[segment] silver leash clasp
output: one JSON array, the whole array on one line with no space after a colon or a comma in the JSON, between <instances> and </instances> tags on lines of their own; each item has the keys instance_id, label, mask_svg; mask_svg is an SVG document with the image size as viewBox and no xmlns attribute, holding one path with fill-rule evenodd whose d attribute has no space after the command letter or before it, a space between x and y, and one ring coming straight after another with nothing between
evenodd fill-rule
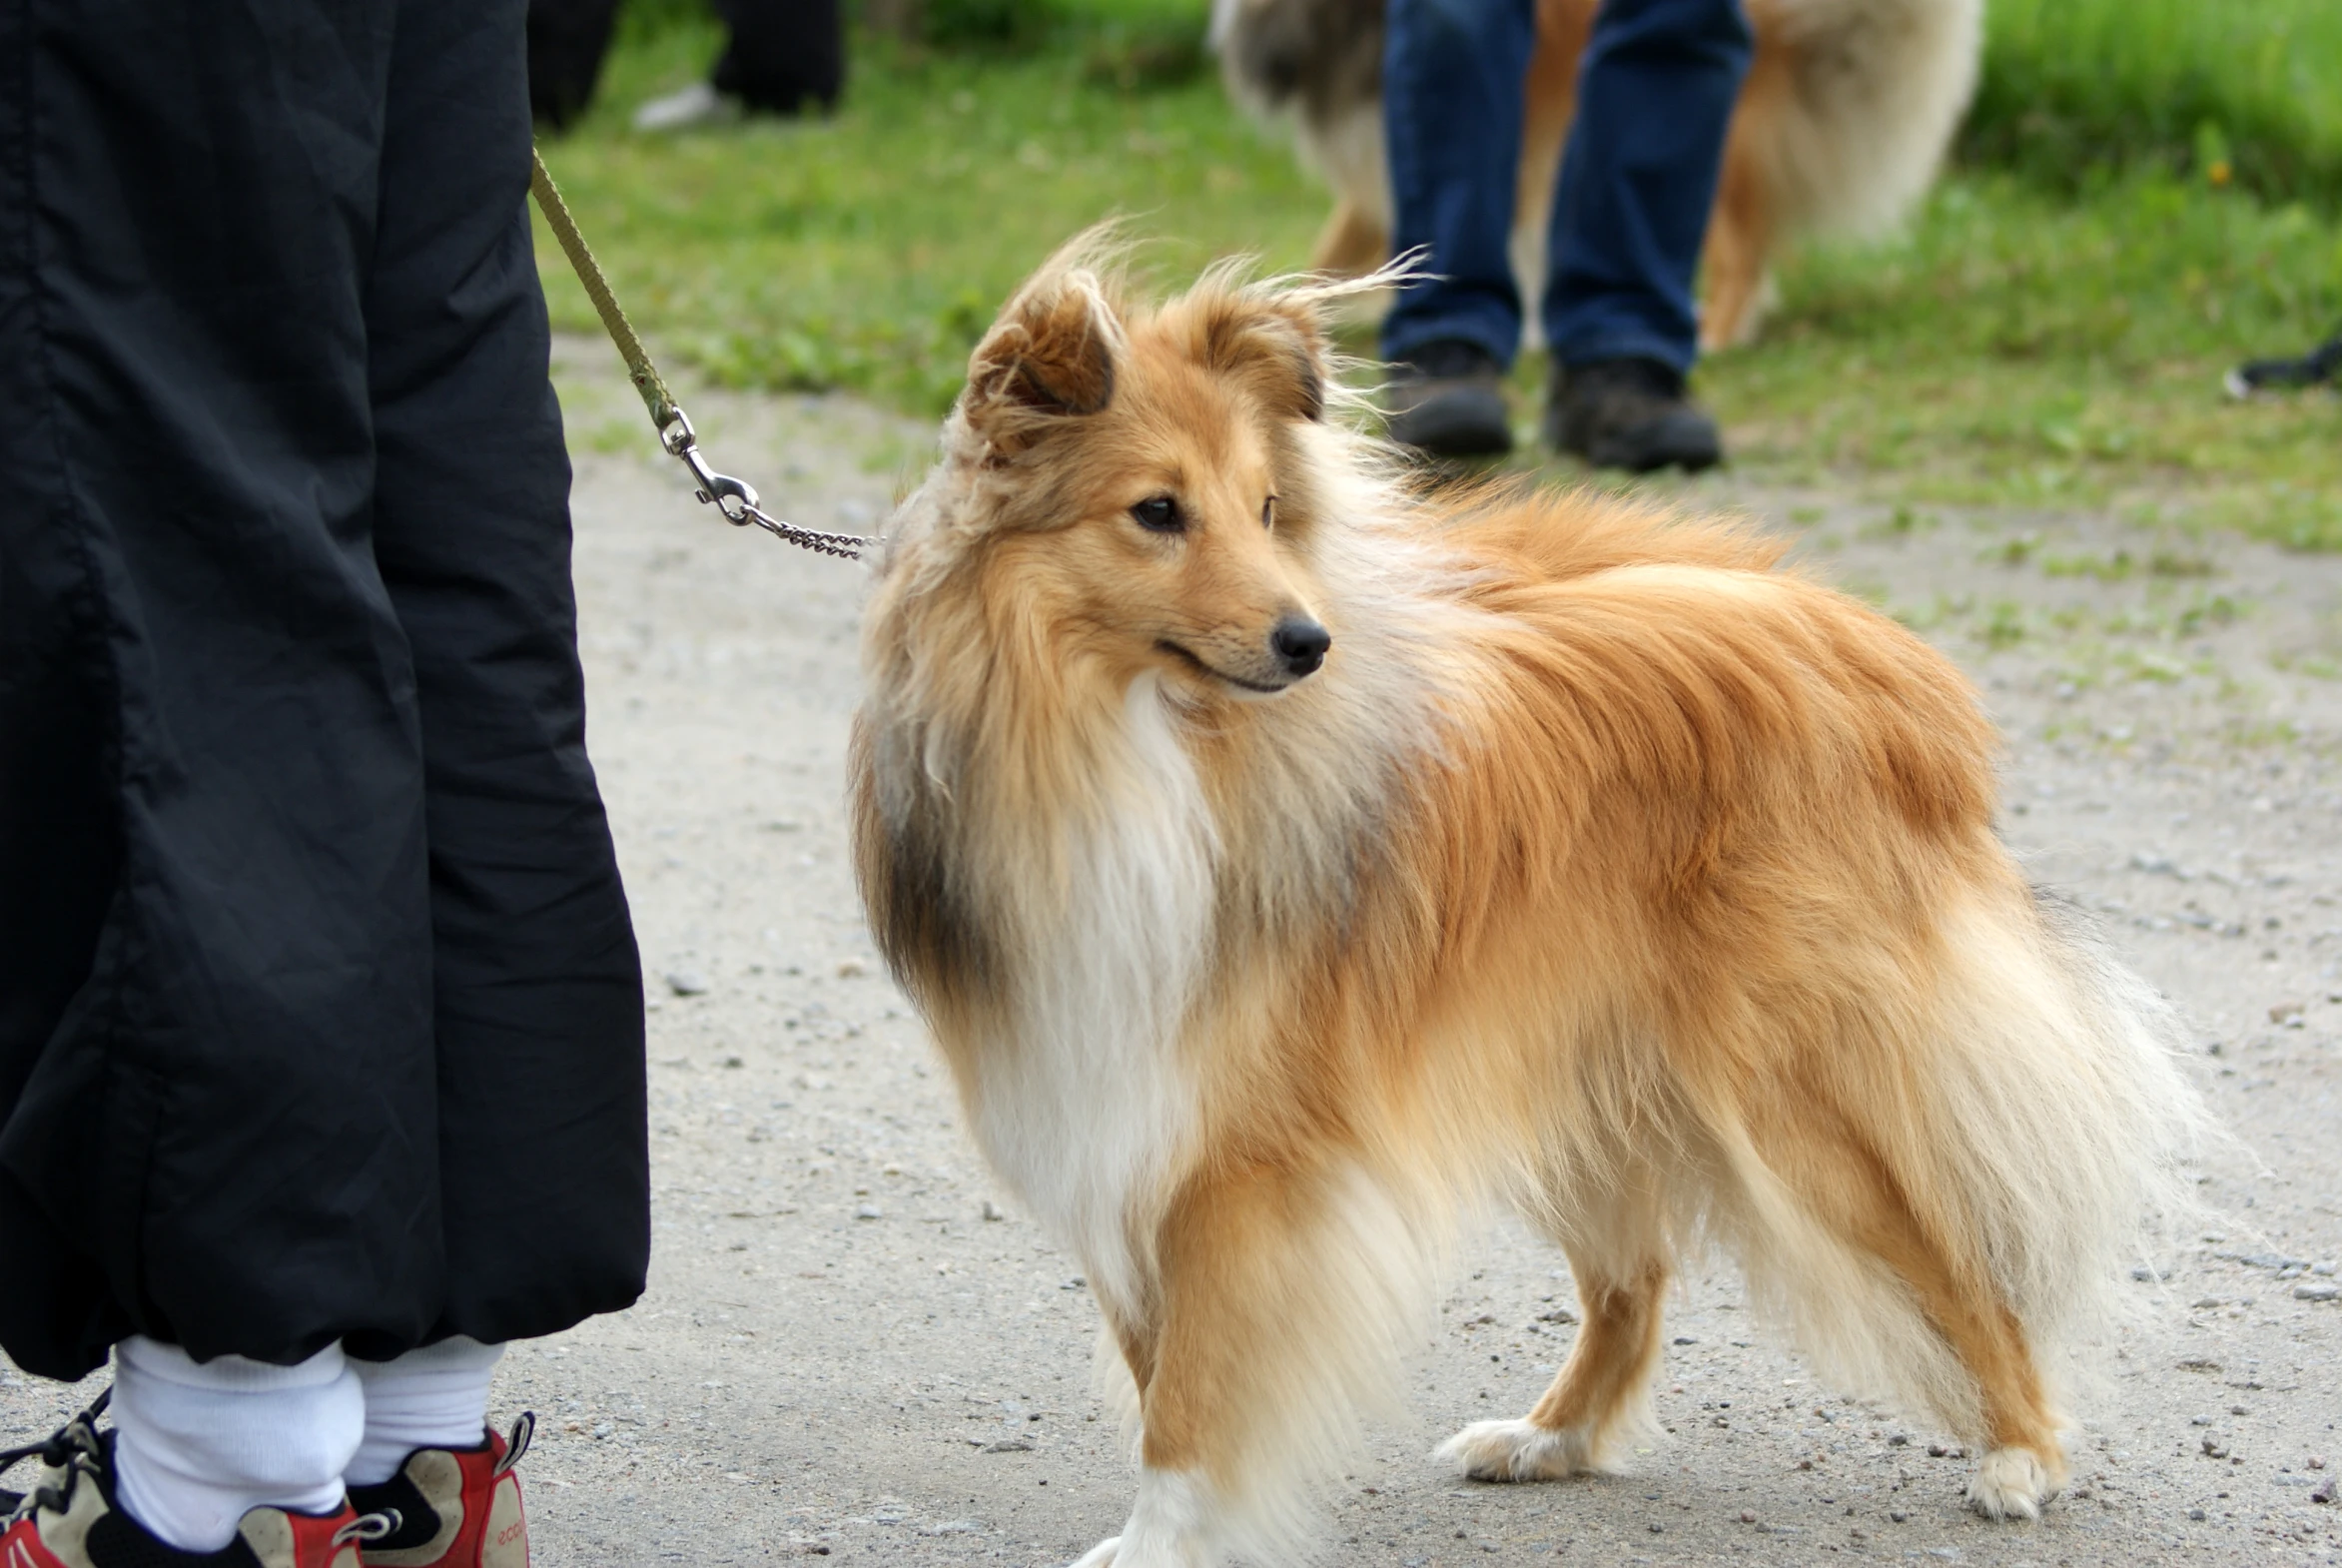
<instances>
[{"instance_id":1,"label":"silver leash clasp","mask_svg":"<svg viewBox=\"0 0 2342 1568\"><path fill-rule=\"evenodd\" d=\"M741 527L751 522L758 503L758 493L747 481L712 470L699 450L694 429L682 407L674 405L671 419L658 431L663 448L687 465L697 484L696 497L704 503L713 503L730 523Z\"/></svg>"}]
</instances>

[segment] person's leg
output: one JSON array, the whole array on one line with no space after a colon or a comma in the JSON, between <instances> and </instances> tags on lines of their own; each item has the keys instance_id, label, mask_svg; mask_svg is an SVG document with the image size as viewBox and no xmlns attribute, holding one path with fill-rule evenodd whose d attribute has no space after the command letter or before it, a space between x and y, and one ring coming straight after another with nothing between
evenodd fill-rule
<instances>
[{"instance_id":1,"label":"person's leg","mask_svg":"<svg viewBox=\"0 0 2342 1568\"><path fill-rule=\"evenodd\" d=\"M367 1547L367 1561L412 1568L524 1568L528 1560L527 1528L519 1481L512 1468L524 1452L532 1426L528 1417L514 1429L516 1447L485 1426L486 1402L493 1369L503 1347L456 1337L380 1362L352 1361L366 1389L366 1434L348 1473L351 1503L361 1514L395 1518L393 1529Z\"/></svg>"},{"instance_id":2,"label":"person's leg","mask_svg":"<svg viewBox=\"0 0 2342 1568\"><path fill-rule=\"evenodd\" d=\"M359 287L375 251L379 128L394 18L389 1L332 7L261 3L218 18L121 0L0 10L0 1202L19 1217L0 1294L0 1345L27 1371L75 1378L133 1333L173 1342L195 1356L299 1363L357 1328L418 1341L441 1309L431 936L422 749L407 645L371 551L375 453Z\"/></svg>"},{"instance_id":3,"label":"person's leg","mask_svg":"<svg viewBox=\"0 0 2342 1568\"><path fill-rule=\"evenodd\" d=\"M374 552L412 658L425 784L435 1013L437 1233L446 1258L430 1335L351 1335L351 1354L387 1360L427 1337L461 1334L488 1343L547 1334L630 1303L643 1288L649 1237L644 1021L639 965L611 838L588 755L570 566L569 466L548 370L549 336L526 210L530 155L520 0L403 0L384 128L380 229L364 304L375 439Z\"/></svg>"},{"instance_id":4,"label":"person's leg","mask_svg":"<svg viewBox=\"0 0 2342 1568\"><path fill-rule=\"evenodd\" d=\"M1474 345L1502 367L1518 352L1522 312L1509 256L1524 108L1524 78L1535 40L1533 0L1389 0L1383 77L1383 109L1394 210L1392 253L1418 252L1427 277L1402 287L1381 328L1381 353L1385 361L1402 362L1432 343L1459 341Z\"/></svg>"},{"instance_id":5,"label":"person's leg","mask_svg":"<svg viewBox=\"0 0 2342 1568\"><path fill-rule=\"evenodd\" d=\"M130 1516L158 1538L184 1552L214 1552L230 1545L248 1511L267 1506L314 1515L332 1515L344 1506L344 1476L367 1423L365 1394L337 1344L295 1365L279 1366L230 1355L199 1363L177 1347L138 1335L116 1345L112 1412L117 1432L114 1456L117 1501Z\"/></svg>"},{"instance_id":6,"label":"person's leg","mask_svg":"<svg viewBox=\"0 0 2342 1568\"><path fill-rule=\"evenodd\" d=\"M504 1347L456 1336L383 1362L352 1358L349 1364L365 1390L364 1435L344 1473L352 1487L378 1486L393 1477L417 1449L473 1449L485 1442L487 1398L494 1371Z\"/></svg>"},{"instance_id":7,"label":"person's leg","mask_svg":"<svg viewBox=\"0 0 2342 1568\"><path fill-rule=\"evenodd\" d=\"M1597 17L1582 65L1578 109L1559 177L1552 219L1543 314L1553 370L1544 433L1550 443L1599 465L1640 471L1672 465L1698 470L1722 460L1722 443L1714 420L1690 401L1685 381L1699 341L1692 288L1714 202L1732 110L1754 46L1740 0L1607 0Z\"/></svg>"},{"instance_id":8,"label":"person's leg","mask_svg":"<svg viewBox=\"0 0 2342 1568\"><path fill-rule=\"evenodd\" d=\"M717 92L735 95L749 109L792 116L810 106L825 111L834 107L842 90L845 66L839 0L719 0L718 9L730 29L727 46L710 77Z\"/></svg>"},{"instance_id":9,"label":"person's leg","mask_svg":"<svg viewBox=\"0 0 2342 1568\"><path fill-rule=\"evenodd\" d=\"M1740 0L1605 0L1583 58L1576 116L1565 151L1552 213L1543 314L1549 350L1564 367L1631 357L1656 361L1680 375L1690 370L1698 350L1693 285L1720 174L1730 118L1753 51L1753 39Z\"/></svg>"},{"instance_id":10,"label":"person's leg","mask_svg":"<svg viewBox=\"0 0 2342 1568\"><path fill-rule=\"evenodd\" d=\"M528 77L532 115L558 132L586 113L591 102L614 31L618 0L530 0L527 12Z\"/></svg>"}]
</instances>

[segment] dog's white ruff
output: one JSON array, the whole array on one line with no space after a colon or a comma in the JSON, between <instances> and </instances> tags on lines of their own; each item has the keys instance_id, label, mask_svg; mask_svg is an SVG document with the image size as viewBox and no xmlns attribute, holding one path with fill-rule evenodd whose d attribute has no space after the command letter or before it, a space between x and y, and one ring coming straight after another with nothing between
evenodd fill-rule
<instances>
[{"instance_id":1,"label":"dog's white ruff","mask_svg":"<svg viewBox=\"0 0 2342 1568\"><path fill-rule=\"evenodd\" d=\"M1094 819L1066 821L1068 886L1057 909L1027 912L1027 941L1043 961L975 1088L975 1133L986 1153L1049 1231L1081 1256L1101 1303L1136 1316L1146 1263L1133 1253L1133 1215L1162 1182L1195 1124L1196 1090L1173 1045L1203 957L1213 899L1214 831L1193 765L1178 742L1158 676L1145 675L1127 693L1122 756L1108 759L1107 779L1117 788Z\"/></svg>"}]
</instances>

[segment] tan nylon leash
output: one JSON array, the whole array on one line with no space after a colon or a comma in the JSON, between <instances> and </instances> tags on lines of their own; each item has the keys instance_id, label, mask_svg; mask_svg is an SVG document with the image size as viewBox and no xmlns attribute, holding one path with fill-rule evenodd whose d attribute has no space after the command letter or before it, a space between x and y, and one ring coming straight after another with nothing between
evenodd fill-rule
<instances>
[{"instance_id":1,"label":"tan nylon leash","mask_svg":"<svg viewBox=\"0 0 2342 1568\"><path fill-rule=\"evenodd\" d=\"M663 448L685 464L695 481L698 500L715 505L734 526L754 524L787 541L817 552L849 559L857 558L876 541L861 536L813 531L772 516L759 506L756 490L745 481L712 470L699 448L693 428L682 407L674 400L650 357L615 298L537 150L532 148L531 193L626 365L629 378L646 405Z\"/></svg>"}]
</instances>

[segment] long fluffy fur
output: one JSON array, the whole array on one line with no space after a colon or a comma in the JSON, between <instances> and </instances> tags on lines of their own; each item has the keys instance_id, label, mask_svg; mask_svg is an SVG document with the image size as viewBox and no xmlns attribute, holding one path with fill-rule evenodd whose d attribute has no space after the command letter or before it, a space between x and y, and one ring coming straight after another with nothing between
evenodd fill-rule
<instances>
[{"instance_id":1,"label":"long fluffy fur","mask_svg":"<svg viewBox=\"0 0 2342 1568\"><path fill-rule=\"evenodd\" d=\"M1783 245L1813 238L1873 236L1899 223L1927 192L1973 90L1980 48L1981 0L1747 0L1758 48L1732 124L1708 250L1709 296L1702 334L1709 348L1753 338L1770 297L1770 260ZM1215 0L1212 33L1231 95L1259 120L1289 126L1301 157L1333 187L1338 204L1319 243L1316 266L1333 271L1370 270L1387 254L1391 209L1380 100L1383 0ZM1539 276L1554 180L1574 106L1577 64L1600 0L1539 0L1537 52L1531 62L1513 245L1516 268L1532 283Z\"/></svg>"},{"instance_id":2,"label":"long fluffy fur","mask_svg":"<svg viewBox=\"0 0 2342 1568\"><path fill-rule=\"evenodd\" d=\"M1085 1561L1134 1568L1311 1556L1308 1482L1336 1466L1428 1319L1432 1282L1460 1214L1510 1200L1569 1250L1587 1314L1571 1364L1529 1420L1468 1428L1445 1452L1472 1473L1529 1478L1602 1464L1644 1404L1667 1273L1683 1249L1721 1241L1827 1366L1918 1399L1990 1455L1971 1494L1987 1513L2031 1512L2062 1473L2044 1356L2089 1314L2145 1211L2177 1200L2170 1161L2199 1121L2156 1003L2027 887L1992 832L1994 738L1958 672L1894 621L1777 565L1778 545L1742 527L1588 493L1414 491L1342 423L1315 319L1337 291L1214 276L1160 308L1131 303L1093 244L1061 255L1015 299L977 355L934 472L896 517L865 635L868 694L853 753L859 871L876 934L952 1065L975 1135L1002 1176L1085 1263L1140 1408L1141 1499L1123 1539ZM1334 634L1325 668L1263 697L1268 627L1307 612ZM1174 538L1141 529L1128 508L1150 494L1176 496L1187 526Z\"/></svg>"}]
</instances>

